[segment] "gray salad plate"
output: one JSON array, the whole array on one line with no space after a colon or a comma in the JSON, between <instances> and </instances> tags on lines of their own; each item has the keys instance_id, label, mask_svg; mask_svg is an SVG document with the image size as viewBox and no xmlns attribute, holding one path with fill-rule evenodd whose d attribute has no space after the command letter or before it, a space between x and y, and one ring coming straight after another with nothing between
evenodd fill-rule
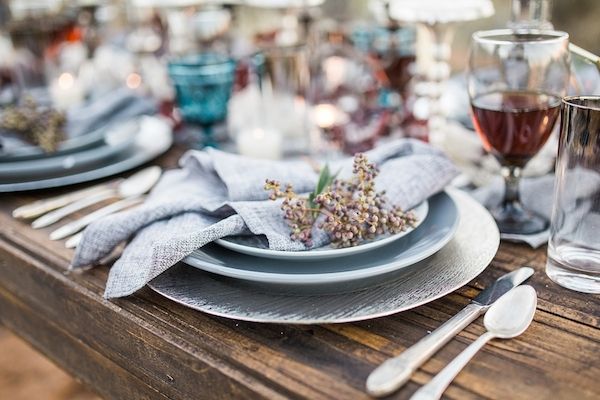
<instances>
[{"instance_id":1,"label":"gray salad plate","mask_svg":"<svg viewBox=\"0 0 600 400\"><path fill-rule=\"evenodd\" d=\"M104 162L87 169L75 171L68 170L58 176L25 179L7 182L0 179L0 192L11 192L44 189L71 185L103 178L124 172L139 166L153 159L167 151L172 145L173 139L171 127L163 120L157 117L144 116L140 121L140 128L127 148Z\"/></svg>"},{"instance_id":2,"label":"gray salad plate","mask_svg":"<svg viewBox=\"0 0 600 400\"><path fill-rule=\"evenodd\" d=\"M279 260L255 257L231 251L215 244L209 244L195 251L183 261L187 264L206 271L232 278L266 284L290 286L306 286L311 287L344 284L346 288L355 284L360 285L380 279L386 275L414 264L434 254L450 241L455 232L459 222L458 210L451 197L444 192L429 198L430 212L421 225L410 234L398 240L374 250L355 255L327 259L316 262L308 262L301 260Z\"/></svg>"},{"instance_id":3,"label":"gray salad plate","mask_svg":"<svg viewBox=\"0 0 600 400\"><path fill-rule=\"evenodd\" d=\"M313 249L302 251L284 251L268 249L268 244L261 238L254 236L234 236L216 240L215 242L225 248L241 253L253 256L283 260L298 261L315 261L354 255L373 250L393 242L411 233L426 219L429 209L429 207L427 199L411 210L416 215L416 221L415 225L402 232L391 235L386 235L368 242L356 246L345 248L334 248L329 245Z\"/></svg>"},{"instance_id":4,"label":"gray salad plate","mask_svg":"<svg viewBox=\"0 0 600 400\"><path fill-rule=\"evenodd\" d=\"M268 323L307 324L342 323L381 317L408 310L435 300L465 285L480 274L489 264L497 252L500 240L497 225L487 210L468 195L452 189L449 194L455 200L460 220L456 234L440 251L408 268L401 269L381 283L352 291L326 293L316 292L299 295L293 292L267 290L263 287L203 271L181 263L166 271L148 284L151 289L177 303L212 315L239 320ZM412 238L425 224L398 243Z\"/></svg>"}]
</instances>

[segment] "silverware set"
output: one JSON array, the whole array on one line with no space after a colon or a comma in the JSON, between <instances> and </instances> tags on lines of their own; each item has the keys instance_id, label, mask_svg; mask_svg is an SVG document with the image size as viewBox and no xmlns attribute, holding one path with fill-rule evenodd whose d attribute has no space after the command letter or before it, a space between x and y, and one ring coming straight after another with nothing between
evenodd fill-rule
<instances>
[{"instance_id":1,"label":"silverware set","mask_svg":"<svg viewBox=\"0 0 600 400\"><path fill-rule=\"evenodd\" d=\"M396 357L387 360L372 372L367 379L366 386L368 393L376 397L389 395L404 385L415 371L436 352L479 316L485 313L484 322L487 332L468 347L429 382L412 395L414 400L439 399L454 378L477 352L492 338L513 338L524 332L531 323L537 304L537 297L534 289L526 285L517 287L533 274L533 268L523 267L501 277L483 291L466 307L436 330Z\"/></svg>"},{"instance_id":2,"label":"silverware set","mask_svg":"<svg viewBox=\"0 0 600 400\"><path fill-rule=\"evenodd\" d=\"M34 219L31 224L33 228L37 229L53 225L69 215L106 200L118 200L110 204L94 211L82 217L61 226L50 233L50 240L56 240L67 239L64 245L68 248L73 248L77 246L81 238L81 231L89 224L107 215L139 205L144 201L146 193L150 191L162 176L162 169L156 165L141 170L125 179L120 179L79 190L55 197L38 201L19 207L12 212L13 217L24 219Z\"/></svg>"}]
</instances>

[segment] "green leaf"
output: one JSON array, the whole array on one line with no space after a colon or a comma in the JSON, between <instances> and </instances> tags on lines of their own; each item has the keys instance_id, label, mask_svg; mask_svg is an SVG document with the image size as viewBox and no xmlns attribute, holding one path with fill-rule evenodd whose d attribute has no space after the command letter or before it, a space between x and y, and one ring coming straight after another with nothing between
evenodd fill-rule
<instances>
[{"instance_id":1,"label":"green leaf","mask_svg":"<svg viewBox=\"0 0 600 400\"><path fill-rule=\"evenodd\" d=\"M316 204L314 203L314 199L332 184L335 179L340 171L339 171L332 175L327 163L322 169L319 176L318 182L314 191L309 194L308 198L309 206L312 208L316 208Z\"/></svg>"}]
</instances>

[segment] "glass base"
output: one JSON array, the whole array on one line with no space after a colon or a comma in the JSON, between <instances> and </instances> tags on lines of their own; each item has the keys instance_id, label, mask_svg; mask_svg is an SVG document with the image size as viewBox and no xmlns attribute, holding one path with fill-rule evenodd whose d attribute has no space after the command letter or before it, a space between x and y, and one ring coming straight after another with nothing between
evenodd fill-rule
<instances>
[{"instance_id":1,"label":"glass base","mask_svg":"<svg viewBox=\"0 0 600 400\"><path fill-rule=\"evenodd\" d=\"M521 208L510 205L510 206L500 208L492 211L492 214L497 223L501 233L512 234L532 234L541 232L549 228L549 221L543 217L539 215Z\"/></svg>"},{"instance_id":2,"label":"glass base","mask_svg":"<svg viewBox=\"0 0 600 400\"><path fill-rule=\"evenodd\" d=\"M546 274L551 280L563 287L580 292L596 294L600 294L600 272L597 273L590 271L573 268L549 256L546 266ZM590 253L583 250L579 256L585 258L589 258Z\"/></svg>"},{"instance_id":3,"label":"glass base","mask_svg":"<svg viewBox=\"0 0 600 400\"><path fill-rule=\"evenodd\" d=\"M227 132L227 127L226 123L221 121L211 125L202 125L188 122L183 125L177 133L177 142L194 149L202 149L206 147L214 147L218 148L224 142L228 139Z\"/></svg>"}]
</instances>

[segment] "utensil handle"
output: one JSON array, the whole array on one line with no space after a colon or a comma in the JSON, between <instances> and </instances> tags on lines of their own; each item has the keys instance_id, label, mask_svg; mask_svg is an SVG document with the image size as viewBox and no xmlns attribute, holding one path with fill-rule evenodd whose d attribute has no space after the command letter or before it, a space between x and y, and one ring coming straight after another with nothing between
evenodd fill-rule
<instances>
[{"instance_id":1,"label":"utensil handle","mask_svg":"<svg viewBox=\"0 0 600 400\"><path fill-rule=\"evenodd\" d=\"M438 400L446 389L458 374L473 357L488 341L495 336L489 332L486 332L464 350L455 358L429 382L414 393L410 400Z\"/></svg>"},{"instance_id":2,"label":"utensil handle","mask_svg":"<svg viewBox=\"0 0 600 400\"><path fill-rule=\"evenodd\" d=\"M36 201L32 203L24 205L13 210L12 216L15 218L22 218L26 219L38 217L46 213L64 206L81 199L92 196L107 189L114 187L122 180L118 180L101 184L62 195L42 200Z\"/></svg>"},{"instance_id":3,"label":"utensil handle","mask_svg":"<svg viewBox=\"0 0 600 400\"><path fill-rule=\"evenodd\" d=\"M427 360L438 350L452 338L485 311L486 307L477 304L471 303L437 329L406 350L398 356L387 360L372 372L369 376L366 383L367 391L370 395L378 397L388 395L396 390L409 380L411 375Z\"/></svg>"},{"instance_id":4,"label":"utensil handle","mask_svg":"<svg viewBox=\"0 0 600 400\"><path fill-rule=\"evenodd\" d=\"M70 249L76 248L79 244L81 240L83 235L83 231L81 231L68 238L65 243L65 248Z\"/></svg>"},{"instance_id":5,"label":"utensil handle","mask_svg":"<svg viewBox=\"0 0 600 400\"><path fill-rule=\"evenodd\" d=\"M127 198L121 200L101 208L79 219L66 224L51 233L49 238L52 240L59 240L76 233L98 219L124 209L140 203L144 200L145 196L136 196Z\"/></svg>"},{"instance_id":6,"label":"utensil handle","mask_svg":"<svg viewBox=\"0 0 600 400\"><path fill-rule=\"evenodd\" d=\"M100 191L92 196L80 199L65 206L57 209L46 214L37 219L32 222L32 227L36 229L48 226L77 211L102 201L115 197L117 194L114 189L107 188L106 190Z\"/></svg>"}]
</instances>

